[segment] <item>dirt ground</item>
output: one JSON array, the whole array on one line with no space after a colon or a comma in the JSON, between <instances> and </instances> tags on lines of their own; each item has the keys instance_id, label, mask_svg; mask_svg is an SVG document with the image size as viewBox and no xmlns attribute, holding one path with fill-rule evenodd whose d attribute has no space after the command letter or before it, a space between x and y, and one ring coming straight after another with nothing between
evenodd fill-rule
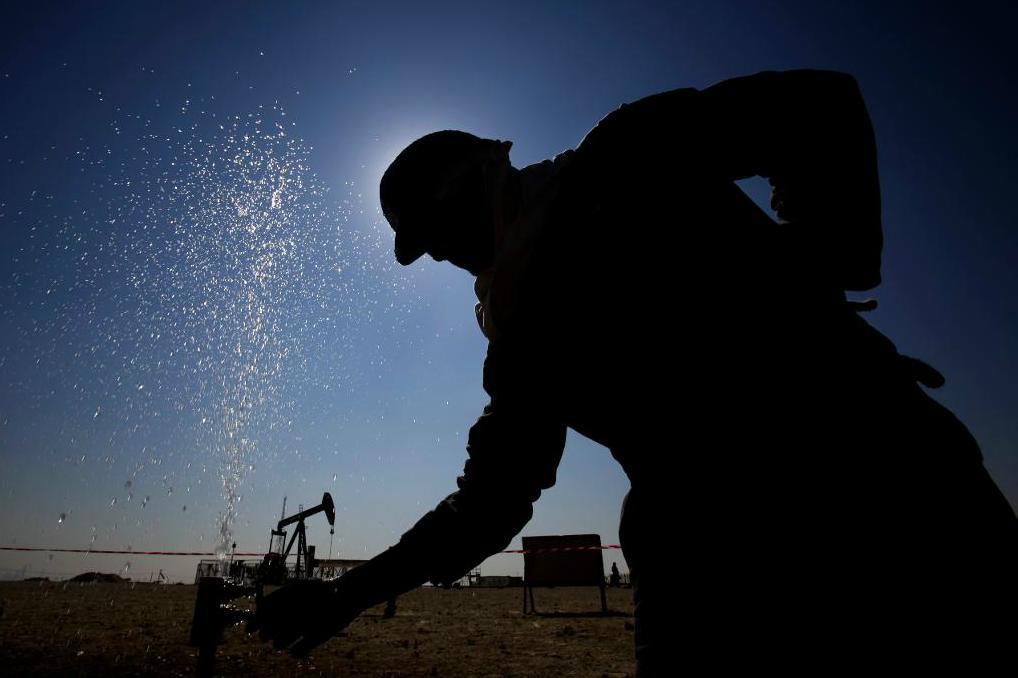
<instances>
[{"instance_id":1,"label":"dirt ground","mask_svg":"<svg viewBox=\"0 0 1018 678\"><path fill-rule=\"evenodd\" d=\"M370 610L348 628L347 635L332 639L307 658L299 661L245 634L242 628L227 628L217 656L216 674L228 676L353 675L390 677L427 676L626 676L634 673L631 590L608 589L609 615L601 615L597 588L535 589L535 602L541 614L522 614L522 589L442 589L423 588L400 597L396 617L383 620L381 607ZM140 584L86 584L55 582L0 582L0 674L7 676L58 676L194 675L197 651L187 644L196 591L194 586Z\"/></svg>"}]
</instances>

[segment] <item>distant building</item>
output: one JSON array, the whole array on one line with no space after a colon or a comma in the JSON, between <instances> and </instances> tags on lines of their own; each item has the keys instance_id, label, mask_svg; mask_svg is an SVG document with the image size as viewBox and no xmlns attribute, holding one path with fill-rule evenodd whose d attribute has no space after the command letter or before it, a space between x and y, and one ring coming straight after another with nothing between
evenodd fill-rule
<instances>
[{"instance_id":1,"label":"distant building","mask_svg":"<svg viewBox=\"0 0 1018 678\"><path fill-rule=\"evenodd\" d=\"M518 576L503 576L497 575L491 576L487 576L471 573L467 578L468 586L472 587L489 588L498 588L521 587L523 584L523 578Z\"/></svg>"},{"instance_id":2,"label":"distant building","mask_svg":"<svg viewBox=\"0 0 1018 678\"><path fill-rule=\"evenodd\" d=\"M316 559L313 571L313 577L316 578L328 579L345 575L348 571L368 561L366 560L344 559Z\"/></svg>"},{"instance_id":3,"label":"distant building","mask_svg":"<svg viewBox=\"0 0 1018 678\"><path fill-rule=\"evenodd\" d=\"M204 559L197 564L195 579L196 585L203 576L215 576L231 579L244 584L253 584L257 577L262 560L234 560ZM355 559L315 559L312 573L312 578L327 579L342 576L350 570L367 561ZM289 578L293 573L292 563L287 568Z\"/></svg>"}]
</instances>

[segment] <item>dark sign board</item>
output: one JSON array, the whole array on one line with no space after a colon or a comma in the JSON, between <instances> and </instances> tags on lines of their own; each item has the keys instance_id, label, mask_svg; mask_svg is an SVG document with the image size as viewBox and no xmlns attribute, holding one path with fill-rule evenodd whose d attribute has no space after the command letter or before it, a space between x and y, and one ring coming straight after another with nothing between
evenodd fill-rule
<instances>
[{"instance_id":1,"label":"dark sign board","mask_svg":"<svg viewBox=\"0 0 1018 678\"><path fill-rule=\"evenodd\" d=\"M600 536L596 534L584 534L582 535L558 535L523 537L522 542L524 553L524 578L526 586L604 586L604 574Z\"/></svg>"}]
</instances>

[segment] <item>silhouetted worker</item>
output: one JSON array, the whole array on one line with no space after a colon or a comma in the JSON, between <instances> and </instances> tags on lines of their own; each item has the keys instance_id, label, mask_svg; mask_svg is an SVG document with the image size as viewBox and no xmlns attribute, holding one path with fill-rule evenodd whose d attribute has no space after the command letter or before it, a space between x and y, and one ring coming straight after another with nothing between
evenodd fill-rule
<instances>
[{"instance_id":1,"label":"silhouetted worker","mask_svg":"<svg viewBox=\"0 0 1018 678\"><path fill-rule=\"evenodd\" d=\"M761 73L708 87L664 92L621 107L600 121L574 150L518 171L509 164L510 143L447 130L422 137L398 155L381 180L380 195L401 265L426 254L474 274L478 320L489 341L482 382L491 399L468 435L468 459L456 490L422 519L393 547L334 583L287 588L263 601L262 634L301 653L326 639L368 607L425 582L452 582L509 543L532 516L532 503L554 482L568 427L609 448L631 480L619 532L634 589L636 655L639 675L675 675L676 667L840 666L848 662L931 662L953 650L991 649L1013 629L1018 520L982 465L979 448L964 426L918 386L939 386L941 375L925 364L902 355L857 313L872 306L846 301L845 290L865 291L879 284L882 237L875 140L855 79L842 73L805 70ZM776 221L757 207L733 182L754 175L769 179ZM1006 610L1010 626L996 620Z\"/></svg>"},{"instance_id":2,"label":"silhouetted worker","mask_svg":"<svg viewBox=\"0 0 1018 678\"><path fill-rule=\"evenodd\" d=\"M618 568L617 563L613 562L611 567L611 571L609 581L609 585L612 587L619 587L621 584L621 576Z\"/></svg>"}]
</instances>

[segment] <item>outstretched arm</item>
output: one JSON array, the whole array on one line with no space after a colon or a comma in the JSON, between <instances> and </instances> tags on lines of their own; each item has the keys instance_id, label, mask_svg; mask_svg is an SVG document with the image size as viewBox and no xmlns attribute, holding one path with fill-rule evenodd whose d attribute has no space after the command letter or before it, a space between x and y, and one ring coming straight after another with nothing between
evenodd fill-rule
<instances>
[{"instance_id":1,"label":"outstretched arm","mask_svg":"<svg viewBox=\"0 0 1018 678\"><path fill-rule=\"evenodd\" d=\"M285 587L262 600L256 625L265 640L272 639L278 647L290 647L301 655L336 634L364 610L430 581L442 584L460 578L492 554L502 550L532 517L532 503L555 482L555 473L565 444L565 426L510 390L493 388L497 347L493 341L485 365L485 386L493 399L470 430L467 448L469 456L462 475L457 479L458 489L422 518L394 546L334 582Z\"/></svg>"}]
</instances>

